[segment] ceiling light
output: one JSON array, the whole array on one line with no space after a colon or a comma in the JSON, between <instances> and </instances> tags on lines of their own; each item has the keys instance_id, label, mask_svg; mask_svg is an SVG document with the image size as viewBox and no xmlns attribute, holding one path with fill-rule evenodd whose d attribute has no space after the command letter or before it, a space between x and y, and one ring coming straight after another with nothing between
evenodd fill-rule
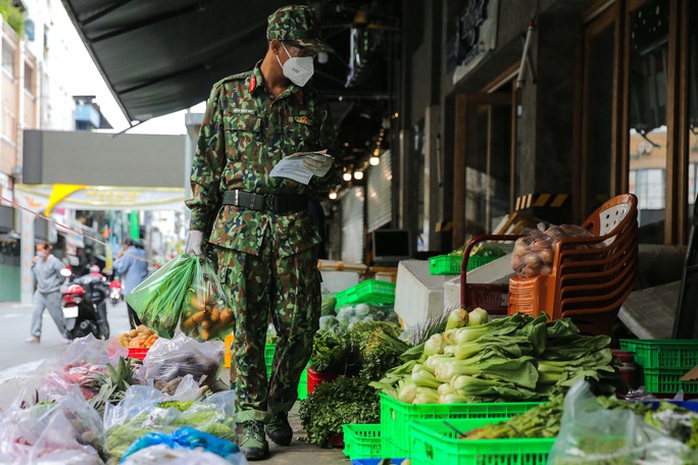
<instances>
[{"instance_id":1,"label":"ceiling light","mask_svg":"<svg viewBox=\"0 0 698 465\"><path fill-rule=\"evenodd\" d=\"M374 153L374 156L371 156L369 160L370 165L375 166L379 165L380 161L380 158L376 155Z\"/></svg>"},{"instance_id":2,"label":"ceiling light","mask_svg":"<svg viewBox=\"0 0 698 465\"><path fill-rule=\"evenodd\" d=\"M332 190L329 194L329 199L334 200L336 200L338 196L337 192L333 191Z\"/></svg>"},{"instance_id":3,"label":"ceiling light","mask_svg":"<svg viewBox=\"0 0 698 465\"><path fill-rule=\"evenodd\" d=\"M347 182L351 181L352 177L351 173L347 171L346 170L343 174L342 179Z\"/></svg>"},{"instance_id":4,"label":"ceiling light","mask_svg":"<svg viewBox=\"0 0 698 465\"><path fill-rule=\"evenodd\" d=\"M319 52L317 56L317 60L319 62L317 63L324 64L328 62L328 54L325 52Z\"/></svg>"},{"instance_id":5,"label":"ceiling light","mask_svg":"<svg viewBox=\"0 0 698 465\"><path fill-rule=\"evenodd\" d=\"M362 180L364 176L364 175L363 171L359 170L355 171L354 171L353 175L354 179L358 180Z\"/></svg>"}]
</instances>

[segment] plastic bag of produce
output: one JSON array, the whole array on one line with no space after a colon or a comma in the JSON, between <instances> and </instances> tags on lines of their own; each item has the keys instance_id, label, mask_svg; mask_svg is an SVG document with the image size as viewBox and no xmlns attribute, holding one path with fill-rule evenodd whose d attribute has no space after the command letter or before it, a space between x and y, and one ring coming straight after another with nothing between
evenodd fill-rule
<instances>
[{"instance_id":1,"label":"plastic bag of produce","mask_svg":"<svg viewBox=\"0 0 698 465\"><path fill-rule=\"evenodd\" d=\"M119 460L134 442L150 432L163 433L170 433L184 426L189 426L203 432L231 442L238 442L235 430L234 391L226 391L217 393L205 398L201 398L201 392L190 376L186 376L174 396L168 396L151 386L133 386L127 391L125 399L116 406L108 406L105 411L104 422L106 433L106 448L110 457Z\"/></svg>"},{"instance_id":2,"label":"plastic bag of produce","mask_svg":"<svg viewBox=\"0 0 698 465\"><path fill-rule=\"evenodd\" d=\"M519 277L529 278L541 275L548 275L552 273L555 246L560 239L564 238L587 237L594 237L589 231L579 226L571 225L552 226L547 228L541 223L538 229L532 231L526 236L517 239L512 255L512 268ZM588 245L580 245L579 248L588 248Z\"/></svg>"},{"instance_id":3,"label":"plastic bag of produce","mask_svg":"<svg viewBox=\"0 0 698 465\"><path fill-rule=\"evenodd\" d=\"M248 463L244 455L240 453L228 460L212 453L200 450L178 449L173 449L165 445L156 445L141 450L127 457L122 465L150 465L154 464L163 465L245 465Z\"/></svg>"},{"instance_id":4,"label":"plastic bag of produce","mask_svg":"<svg viewBox=\"0 0 698 465\"><path fill-rule=\"evenodd\" d=\"M213 341L199 342L181 333L177 333L173 339L159 338L149 350L148 357L142 362L146 380L159 380L170 381L175 378L190 375L199 383L210 381L214 381L217 377L223 358L225 350L225 344L221 341Z\"/></svg>"},{"instance_id":5,"label":"plastic bag of produce","mask_svg":"<svg viewBox=\"0 0 698 465\"><path fill-rule=\"evenodd\" d=\"M563 415L560 432L548 459L548 465L584 464L589 465L607 464L678 465L686 463L684 459L690 451L689 447L647 424L642 417L628 409L606 410L595 398L588 383L581 382L573 386L565 397Z\"/></svg>"},{"instance_id":6,"label":"plastic bag of produce","mask_svg":"<svg viewBox=\"0 0 698 465\"><path fill-rule=\"evenodd\" d=\"M91 399L102 387L92 378L98 373L108 371L107 364L118 365L119 358L127 356L127 349L121 346L116 340L110 341L104 341L96 338L91 334L82 338L75 339L61 355L45 360L25 382L14 401L14 405L30 406L40 402L56 402L75 391L81 391L84 398Z\"/></svg>"},{"instance_id":7,"label":"plastic bag of produce","mask_svg":"<svg viewBox=\"0 0 698 465\"><path fill-rule=\"evenodd\" d=\"M125 300L137 313L142 323L156 332L160 335L168 338L172 337L179 322L182 309L186 302L187 292L191 284L199 259L183 253L168 262L149 276L127 295Z\"/></svg>"},{"instance_id":8,"label":"plastic bag of produce","mask_svg":"<svg viewBox=\"0 0 698 465\"><path fill-rule=\"evenodd\" d=\"M210 262L206 260L197 260L194 270L193 280L186 293L184 305L182 311L180 328L182 332L198 340L205 341L215 338L223 340L226 335L230 333L234 325L234 318L228 303L228 297L221 284L216 272Z\"/></svg>"},{"instance_id":9,"label":"plastic bag of produce","mask_svg":"<svg viewBox=\"0 0 698 465\"><path fill-rule=\"evenodd\" d=\"M102 464L98 451L101 450L104 438L101 418L79 395L67 397L58 403L43 403L27 408L12 407L0 416L0 463L41 464Z\"/></svg>"},{"instance_id":10,"label":"plastic bag of produce","mask_svg":"<svg viewBox=\"0 0 698 465\"><path fill-rule=\"evenodd\" d=\"M228 463L241 463L240 456L246 462L237 445L232 442L218 438L190 427L183 427L169 434L159 433L149 433L136 441L131 445L122 458L122 461L131 455L143 449L157 445L164 445L174 449L195 449L215 454L226 459Z\"/></svg>"}]
</instances>

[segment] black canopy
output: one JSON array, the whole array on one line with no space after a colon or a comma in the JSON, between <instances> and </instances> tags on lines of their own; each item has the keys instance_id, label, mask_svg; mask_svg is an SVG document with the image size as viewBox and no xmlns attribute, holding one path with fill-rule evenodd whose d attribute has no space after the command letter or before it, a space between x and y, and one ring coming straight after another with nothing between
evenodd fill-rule
<instances>
[{"instance_id":1,"label":"black canopy","mask_svg":"<svg viewBox=\"0 0 698 465\"><path fill-rule=\"evenodd\" d=\"M226 76L251 69L264 55L267 46L265 38L267 16L279 7L288 4L289 0L242 1L216 0L61 0L103 77L128 119L139 122L190 107L206 99L213 83ZM370 149L369 142L376 134L381 121L389 112L388 98L391 94L388 83L386 39L395 39L399 0L375 3L368 0L323 0L309 3L319 11L324 30L322 35L338 53L323 63L316 63L313 86L328 97L336 121L340 126L340 143L345 147L361 147L353 150L361 154ZM341 128L343 119L353 122L350 127Z\"/></svg>"}]
</instances>

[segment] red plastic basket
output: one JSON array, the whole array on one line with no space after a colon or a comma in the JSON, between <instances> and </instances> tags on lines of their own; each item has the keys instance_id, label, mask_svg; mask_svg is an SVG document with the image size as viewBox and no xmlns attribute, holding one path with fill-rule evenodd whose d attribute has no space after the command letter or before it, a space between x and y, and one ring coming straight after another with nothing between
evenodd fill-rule
<instances>
[{"instance_id":1,"label":"red plastic basket","mask_svg":"<svg viewBox=\"0 0 698 465\"><path fill-rule=\"evenodd\" d=\"M128 357L138 359L142 361L146 356L149 349L150 348L129 348L128 351Z\"/></svg>"},{"instance_id":2,"label":"red plastic basket","mask_svg":"<svg viewBox=\"0 0 698 465\"><path fill-rule=\"evenodd\" d=\"M330 382L335 380L341 375L338 373L319 373L312 369L313 368L307 367L307 384L308 394L312 393L316 387L325 382Z\"/></svg>"}]
</instances>

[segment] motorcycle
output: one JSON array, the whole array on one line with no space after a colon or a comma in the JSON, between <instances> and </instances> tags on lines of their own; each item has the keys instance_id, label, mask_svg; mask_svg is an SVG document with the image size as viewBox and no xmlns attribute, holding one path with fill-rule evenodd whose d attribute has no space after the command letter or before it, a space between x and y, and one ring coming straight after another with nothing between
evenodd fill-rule
<instances>
[{"instance_id":1,"label":"motorcycle","mask_svg":"<svg viewBox=\"0 0 698 465\"><path fill-rule=\"evenodd\" d=\"M71 339L83 337L91 333L97 338L108 339L110 331L106 312L106 303L107 289L103 279L87 275L76 279L68 268L60 272L67 279L62 292L61 301L66 329L66 338Z\"/></svg>"},{"instance_id":2,"label":"motorcycle","mask_svg":"<svg viewBox=\"0 0 698 465\"><path fill-rule=\"evenodd\" d=\"M123 300L123 295L122 288L120 287L110 287L109 294L109 298L112 305L116 305L117 304L122 300Z\"/></svg>"}]
</instances>

